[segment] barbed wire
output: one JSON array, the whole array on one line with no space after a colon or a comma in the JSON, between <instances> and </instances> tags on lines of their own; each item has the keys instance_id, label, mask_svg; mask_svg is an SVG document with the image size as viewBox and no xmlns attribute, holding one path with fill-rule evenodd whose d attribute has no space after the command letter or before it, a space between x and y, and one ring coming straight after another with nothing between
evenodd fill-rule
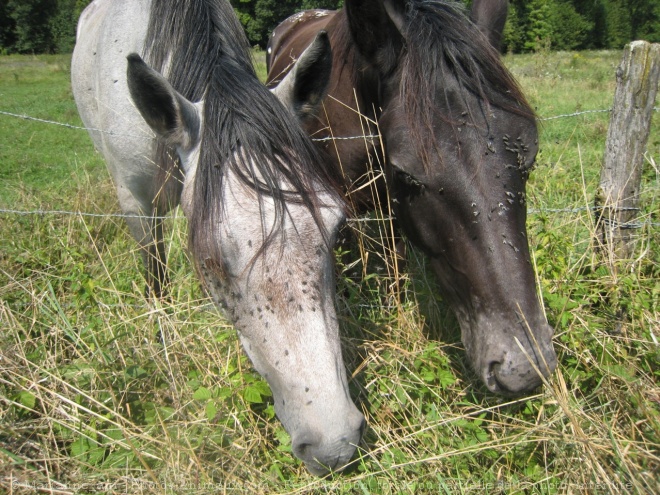
<instances>
[{"instance_id":1,"label":"barbed wire","mask_svg":"<svg viewBox=\"0 0 660 495\"><path fill-rule=\"evenodd\" d=\"M41 209L29 210L21 210L0 208L0 214L6 215L27 216L45 216L49 215L70 216L86 218L106 218L127 219L162 220L170 219L175 220L182 220L186 218L179 215L153 216L133 214L113 213L94 213L77 211L57 210L45 210ZM554 208L528 209L528 215L561 214L570 214L583 213L589 211L597 213L603 210L603 207L597 206L588 207L565 208ZM646 226L657 228L660 227L660 222L654 222L649 220L644 222L636 222L620 223L616 225L623 229L640 229ZM382 222L395 221L395 217L388 216L380 218L366 217L350 218L346 219L348 224L357 223ZM641 208L629 207L609 208L613 211L630 211L639 212ZM613 223L616 220L604 219L601 221Z\"/></svg>"},{"instance_id":2,"label":"barbed wire","mask_svg":"<svg viewBox=\"0 0 660 495\"><path fill-rule=\"evenodd\" d=\"M528 210L528 214L541 215L549 213L569 213L567 214L583 213L588 211L593 213L597 216L596 220L600 223L624 230L634 230L641 229L646 226L655 227L660 227L660 223L649 220L642 222L620 222L616 219L605 215L605 213L611 214L618 212L640 212L642 208L636 207L592 206L588 207L569 208L557 208L533 209Z\"/></svg>"},{"instance_id":3,"label":"barbed wire","mask_svg":"<svg viewBox=\"0 0 660 495\"><path fill-rule=\"evenodd\" d=\"M558 115L549 117L540 117L536 120L543 121L547 121L565 118L576 117L581 115L592 114L604 113L608 113L612 112L612 108L607 109L603 109L589 110L577 111L573 113L563 114ZM660 107L653 107L653 112L660 112Z\"/></svg>"},{"instance_id":4,"label":"barbed wire","mask_svg":"<svg viewBox=\"0 0 660 495\"><path fill-rule=\"evenodd\" d=\"M0 110L0 115L7 116L24 120L59 126L75 130L82 130L90 132L97 132L113 136L136 137L133 135L113 132L97 128L87 127L45 119L35 117L23 114L19 114L6 111ZM603 113L609 113L613 109L605 109L585 110L567 114L562 114L549 117L539 117L538 121L549 121L558 119L575 117L583 115ZM377 139L381 137L376 134L372 135L350 136L344 136L340 137L332 136L321 138L312 138L312 140L317 142L366 139ZM660 107L654 107L653 111L657 112L660 111Z\"/></svg>"},{"instance_id":5,"label":"barbed wire","mask_svg":"<svg viewBox=\"0 0 660 495\"><path fill-rule=\"evenodd\" d=\"M0 208L0 214L22 216L45 216L49 215L70 216L88 218L106 218L129 219L158 220L164 220L168 219L177 220L184 220L185 216L176 215L154 216L134 214L112 213L93 213L77 211L57 210L45 210L41 209L29 210L21 210ZM361 218L348 218L346 223L364 223L371 222L392 221L395 217L385 217L379 218L363 217Z\"/></svg>"},{"instance_id":6,"label":"barbed wire","mask_svg":"<svg viewBox=\"0 0 660 495\"><path fill-rule=\"evenodd\" d=\"M164 220L169 218L178 219L184 218L169 215L163 216L154 216L118 213L94 213L77 211L57 210L27 210L5 209L0 208L0 214L9 214L21 216L52 215L61 215L91 218L116 218L127 219L131 218L155 220ZM132 135L123 134L96 128L92 128L40 118L0 110L0 115L77 130L96 132L116 136L136 137ZM548 121L565 118L570 118L592 114L607 113L612 112L612 108L577 111L573 113L559 115L548 117L539 117L538 121ZM596 209L596 207L580 207L578 208L570 208L530 209L527 214L536 215L547 213L578 213ZM313 141L319 142L364 139L379 139L380 135L373 135L351 136L341 137L331 136L323 138L312 138ZM623 228L642 228L646 226L659 227L660 223L648 221L640 223L627 223ZM391 218L382 219L374 218L351 218L346 222L353 223L372 222L376 221L391 220ZM653 107L653 111L660 112L660 107Z\"/></svg>"},{"instance_id":7,"label":"barbed wire","mask_svg":"<svg viewBox=\"0 0 660 495\"><path fill-rule=\"evenodd\" d=\"M54 125L71 129L97 132L115 136L136 137L133 135L118 133L101 129L78 126L72 124L59 122L51 120L43 119L22 114L17 114L0 110L0 115L3 115L18 118L25 120Z\"/></svg>"},{"instance_id":8,"label":"barbed wire","mask_svg":"<svg viewBox=\"0 0 660 495\"><path fill-rule=\"evenodd\" d=\"M134 214L112 213L93 213L77 211L57 210L44 210L40 209L30 210L26 210L4 209L0 208L0 214L10 214L20 216L44 216L48 215L71 216L94 218L106 218L135 219L151 219L162 220L170 218L175 219L180 219L184 217L175 217L171 215L159 216L154 216Z\"/></svg>"},{"instance_id":9,"label":"barbed wire","mask_svg":"<svg viewBox=\"0 0 660 495\"><path fill-rule=\"evenodd\" d=\"M221 314L223 310L216 305L209 296L209 298L195 301L189 304L184 302L170 303L159 300L156 306L154 303L156 299L149 301L145 300L141 302L131 303L109 303L103 302L98 299L90 300L88 304L109 310L113 310L118 308L129 309L148 309L152 311L166 311L173 307L186 306L192 311L219 311ZM45 298L41 297L35 297L36 301L28 302L19 302L5 303L8 307L14 310L24 310L38 307L42 310L46 309L55 312L59 309L80 309L80 302L70 302L52 301L46 298L45 302L52 302L56 303L55 307L50 308L43 304ZM362 303L350 306L353 307L370 310L374 309L397 310L397 305L379 301L372 304ZM132 298L132 293L128 295Z\"/></svg>"},{"instance_id":10,"label":"barbed wire","mask_svg":"<svg viewBox=\"0 0 660 495\"><path fill-rule=\"evenodd\" d=\"M136 137L135 135L118 133L101 129L74 125L72 124L59 122L51 120L43 119L22 114L18 114L0 110L0 115L8 116L24 120L31 121L63 127L76 130L82 130L90 132L97 132L113 136L128 137ZM354 140L359 139L375 139L380 138L380 135L366 135L360 136L337 137L333 136L322 138L312 138L313 141L321 142L328 141Z\"/></svg>"},{"instance_id":11,"label":"barbed wire","mask_svg":"<svg viewBox=\"0 0 660 495\"><path fill-rule=\"evenodd\" d=\"M333 141L352 140L380 139L380 135L366 135L362 136L357 136L341 137L331 136L323 138L312 138L311 137L312 141L319 142Z\"/></svg>"},{"instance_id":12,"label":"barbed wire","mask_svg":"<svg viewBox=\"0 0 660 495\"><path fill-rule=\"evenodd\" d=\"M609 113L613 110L611 108L609 109L592 110L578 111L573 113L567 114L562 114L550 117L540 117L536 120L543 121L547 121L565 118L576 117L581 115L590 114L605 113ZM660 108L654 108L654 111L658 111Z\"/></svg>"}]
</instances>

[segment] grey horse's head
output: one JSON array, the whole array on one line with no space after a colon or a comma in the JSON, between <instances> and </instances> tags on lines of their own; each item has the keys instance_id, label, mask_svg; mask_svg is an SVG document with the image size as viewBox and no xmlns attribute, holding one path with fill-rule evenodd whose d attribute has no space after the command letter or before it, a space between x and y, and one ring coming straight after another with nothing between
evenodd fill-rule
<instances>
[{"instance_id":1,"label":"grey horse's head","mask_svg":"<svg viewBox=\"0 0 660 495\"><path fill-rule=\"evenodd\" d=\"M344 217L343 203L323 172L323 164L297 121L314 115L325 93L332 62L326 33L321 33L301 58L277 92L278 100L252 77L243 75L235 65L217 68L204 100L195 103L186 100L158 73L148 67L137 55L129 55L128 78L132 99L150 127L178 152L185 175L181 204L190 224L190 249L204 287L237 328L242 343L253 364L271 386L276 413L291 437L294 454L305 462L311 472L320 475L343 468L352 458L366 422L350 398L340 345L334 302L335 292L333 242Z\"/></svg>"}]
</instances>

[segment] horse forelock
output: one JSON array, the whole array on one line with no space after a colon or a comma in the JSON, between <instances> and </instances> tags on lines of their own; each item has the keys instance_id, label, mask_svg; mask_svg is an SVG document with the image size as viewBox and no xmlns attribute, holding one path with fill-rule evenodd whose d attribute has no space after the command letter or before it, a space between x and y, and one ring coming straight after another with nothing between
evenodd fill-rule
<instances>
[{"instance_id":1,"label":"horse forelock","mask_svg":"<svg viewBox=\"0 0 660 495\"><path fill-rule=\"evenodd\" d=\"M535 115L514 78L502 63L499 54L486 37L469 19L462 4L441 0L413 0L409 2L403 34L405 45L400 58L399 74L401 78L400 93L408 125L412 131L412 139L416 141L423 155L438 147L434 129L434 121L439 118L455 126L467 121L476 126L490 126L489 107L495 107L530 120L534 125ZM446 83L452 79L457 83L460 103L456 105L456 94L450 95L446 88L451 87ZM443 98L442 112L438 111L438 97ZM425 166L428 166L428 156L422 156Z\"/></svg>"},{"instance_id":2,"label":"horse forelock","mask_svg":"<svg viewBox=\"0 0 660 495\"><path fill-rule=\"evenodd\" d=\"M338 197L338 179L332 175L309 138L295 118L257 78L229 57L223 57L216 66L205 97L204 112L204 127L201 139L200 154L195 177L190 223L190 247L197 260L212 259L219 265L222 257L217 241L218 229L226 212L221 201L226 174L230 172L255 193L262 207L266 198L273 202L275 220L261 224L264 241L260 254L283 232L282 225L289 212L288 205L299 204L308 209L326 241L330 241L331 233L325 231L320 209L324 206L319 196L329 193Z\"/></svg>"},{"instance_id":3,"label":"horse forelock","mask_svg":"<svg viewBox=\"0 0 660 495\"><path fill-rule=\"evenodd\" d=\"M287 204L298 203L307 206L326 239L331 238L324 230L320 212L319 189L337 195L339 180L326 168L316 149L293 116L258 80L254 70L248 41L229 2L212 0L188 0L184 2L153 0L145 50L147 62L157 70L166 71L168 80L178 92L191 101L204 100L204 126L201 138L199 162L196 169L189 230L189 245L197 264L204 263L206 267L223 276L222 254L217 241L218 229L224 213L222 206L223 179L229 168L261 198L270 197L274 201L276 220L273 225L264 225L264 249L274 240L287 213ZM166 157L176 155L160 145L157 151L164 181L178 165Z\"/></svg>"},{"instance_id":4,"label":"horse forelock","mask_svg":"<svg viewBox=\"0 0 660 495\"><path fill-rule=\"evenodd\" d=\"M466 121L475 126L489 126L488 108L492 106L526 119L535 126L535 115L518 84L503 64L497 51L477 26L472 23L464 6L459 2L443 0L408 0L402 30L403 46L394 67L390 67L392 54L386 51L384 60L365 60L357 54L345 9L339 13L342 17L333 35L334 61L351 61L355 88L365 88L363 96L368 108L371 104L382 105L378 77L383 82L391 81L399 86L397 97L401 101L406 125L411 131L411 138L420 152L425 169L430 168L430 158L440 147L434 124L439 120L449 123L454 128ZM386 75L375 76L374 72L383 62L386 67ZM455 105L457 94L450 94L457 86L460 105ZM452 86L447 84L448 80L456 83Z\"/></svg>"},{"instance_id":5,"label":"horse forelock","mask_svg":"<svg viewBox=\"0 0 660 495\"><path fill-rule=\"evenodd\" d=\"M145 59L152 68L161 72L166 71L169 81L176 90L189 100L196 101L201 99L218 60L227 55L248 70L254 73L249 43L241 25L228 1L206 0L188 0L184 1L162 0L152 0L150 17L145 44Z\"/></svg>"},{"instance_id":6,"label":"horse forelock","mask_svg":"<svg viewBox=\"0 0 660 495\"><path fill-rule=\"evenodd\" d=\"M207 88L214 68L220 58L230 57L239 63L247 70L253 70L248 40L228 1L200 0L173 1L169 0L152 0L144 50L144 58L151 67L165 75L172 86L188 100L195 102L203 98ZM165 211L172 202L171 196L181 186L171 183L181 181L180 163L174 150L159 142L155 150L155 161L160 169L154 184L156 192L154 210Z\"/></svg>"}]
</instances>

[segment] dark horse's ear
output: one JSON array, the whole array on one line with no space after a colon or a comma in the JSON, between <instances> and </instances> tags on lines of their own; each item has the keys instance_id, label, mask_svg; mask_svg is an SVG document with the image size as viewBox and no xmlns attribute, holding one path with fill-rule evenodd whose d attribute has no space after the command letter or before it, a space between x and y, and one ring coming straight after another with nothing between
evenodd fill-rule
<instances>
[{"instance_id":1,"label":"dark horse's ear","mask_svg":"<svg viewBox=\"0 0 660 495\"><path fill-rule=\"evenodd\" d=\"M273 91L284 105L292 111L302 121L316 116L327 91L332 69L332 51L327 31L320 31L310 45L302 54L288 74Z\"/></svg>"},{"instance_id":2,"label":"dark horse's ear","mask_svg":"<svg viewBox=\"0 0 660 495\"><path fill-rule=\"evenodd\" d=\"M406 10L406 0L346 0L344 5L347 15L352 38L362 56L382 73L388 73L396 66L399 54L403 46L403 28L405 24Z\"/></svg>"},{"instance_id":3,"label":"dark horse's ear","mask_svg":"<svg viewBox=\"0 0 660 495\"><path fill-rule=\"evenodd\" d=\"M148 124L161 139L171 146L186 150L192 148L199 138L200 128L200 120L195 106L176 91L162 75L148 66L139 55L133 53L128 55L127 80L130 95L138 110Z\"/></svg>"},{"instance_id":4,"label":"dark horse's ear","mask_svg":"<svg viewBox=\"0 0 660 495\"><path fill-rule=\"evenodd\" d=\"M492 46L498 50L500 49L501 41L508 14L508 0L474 0L472 6L470 16L472 20L486 36L489 40Z\"/></svg>"}]
</instances>

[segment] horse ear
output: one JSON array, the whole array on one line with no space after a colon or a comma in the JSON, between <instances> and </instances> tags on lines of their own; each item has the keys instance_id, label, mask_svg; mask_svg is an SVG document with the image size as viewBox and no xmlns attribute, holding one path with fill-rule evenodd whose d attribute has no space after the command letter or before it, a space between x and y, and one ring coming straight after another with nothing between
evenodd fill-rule
<instances>
[{"instance_id":1,"label":"horse ear","mask_svg":"<svg viewBox=\"0 0 660 495\"><path fill-rule=\"evenodd\" d=\"M399 54L404 44L403 31L406 15L406 0L373 0L357 1L345 0L345 7L351 34L359 52L365 59L382 73L389 73L396 65Z\"/></svg>"},{"instance_id":2,"label":"horse ear","mask_svg":"<svg viewBox=\"0 0 660 495\"><path fill-rule=\"evenodd\" d=\"M405 1L389 0L384 0L383 5L388 16L401 35L403 34L403 28L405 21L406 14Z\"/></svg>"},{"instance_id":3,"label":"horse ear","mask_svg":"<svg viewBox=\"0 0 660 495\"><path fill-rule=\"evenodd\" d=\"M492 46L498 50L500 49L501 41L508 14L508 0L474 0L472 6L470 15L471 19L488 38Z\"/></svg>"},{"instance_id":4,"label":"horse ear","mask_svg":"<svg viewBox=\"0 0 660 495\"><path fill-rule=\"evenodd\" d=\"M188 150L194 147L199 139L200 131L200 119L195 105L178 93L162 75L148 66L139 55L133 53L128 56L127 80L130 95L138 110L145 120L155 133L169 145L184 150Z\"/></svg>"},{"instance_id":5,"label":"horse ear","mask_svg":"<svg viewBox=\"0 0 660 495\"><path fill-rule=\"evenodd\" d=\"M283 104L294 112L297 117L302 121L316 116L321 103L326 94L332 69L332 53L327 31L320 31L310 45L302 54L292 69L273 91Z\"/></svg>"}]
</instances>

